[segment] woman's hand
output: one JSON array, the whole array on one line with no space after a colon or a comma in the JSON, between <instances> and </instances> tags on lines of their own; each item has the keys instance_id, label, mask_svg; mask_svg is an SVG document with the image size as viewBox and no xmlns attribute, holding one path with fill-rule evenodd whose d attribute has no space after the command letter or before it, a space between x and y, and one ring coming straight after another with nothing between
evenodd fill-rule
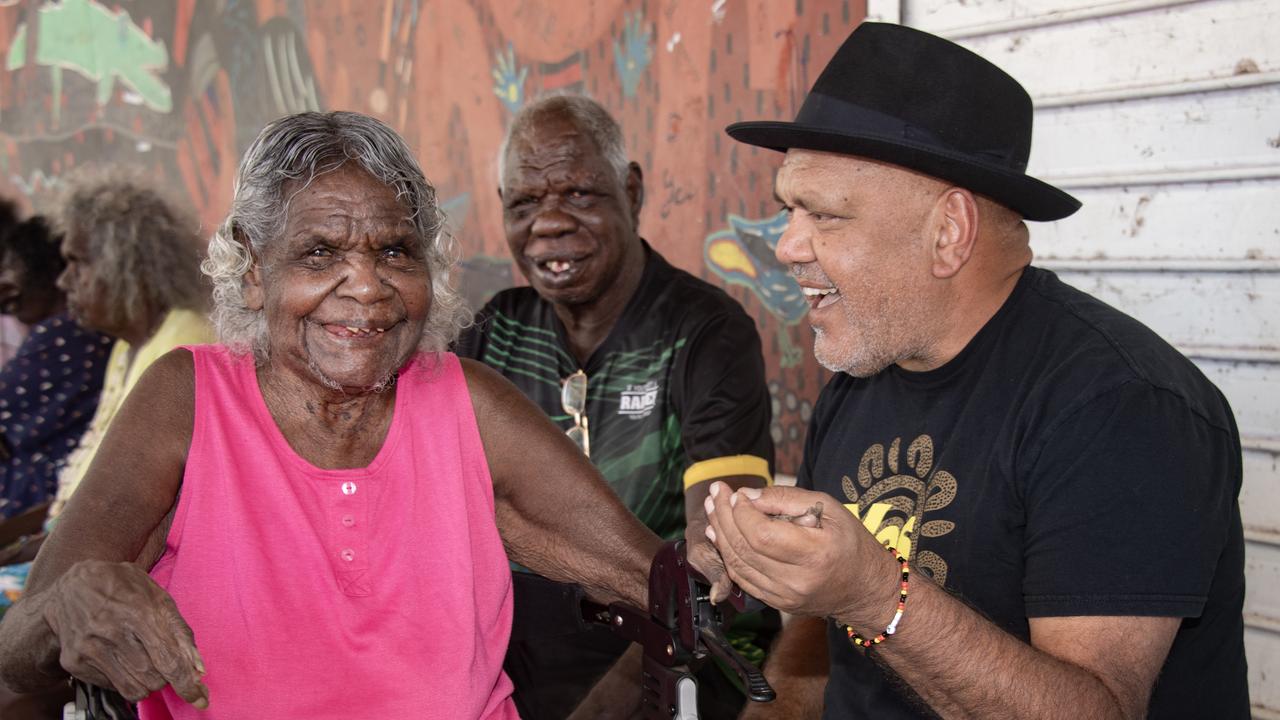
<instances>
[{"instance_id":1,"label":"woman's hand","mask_svg":"<svg viewBox=\"0 0 1280 720\"><path fill-rule=\"evenodd\" d=\"M728 597L732 589L733 581L725 571L725 566L717 548L707 537L706 532L708 525L705 521L687 524L685 537L686 541L686 556L690 564L705 577L711 585L711 599L713 603L719 603Z\"/></svg>"},{"instance_id":2,"label":"woman's hand","mask_svg":"<svg viewBox=\"0 0 1280 720\"><path fill-rule=\"evenodd\" d=\"M686 554L691 565L705 577L711 585L711 599L713 603L719 603L728 597L732 589L733 581L725 572L725 565L719 551L709 539L707 533L709 519L704 505L713 481L709 480L693 484L685 490L686 539ZM717 478L715 482L732 491L741 488L763 488L766 484L765 478L754 475L735 475Z\"/></svg>"},{"instance_id":3,"label":"woman's hand","mask_svg":"<svg viewBox=\"0 0 1280 720\"><path fill-rule=\"evenodd\" d=\"M201 709L208 707L208 688L200 681L205 669L194 642L192 630L181 617L171 597L142 570L134 564L86 560L74 564L51 589L42 615L59 641L61 666L74 676L106 688L112 688L131 701L138 701L169 684L182 699Z\"/></svg>"}]
</instances>

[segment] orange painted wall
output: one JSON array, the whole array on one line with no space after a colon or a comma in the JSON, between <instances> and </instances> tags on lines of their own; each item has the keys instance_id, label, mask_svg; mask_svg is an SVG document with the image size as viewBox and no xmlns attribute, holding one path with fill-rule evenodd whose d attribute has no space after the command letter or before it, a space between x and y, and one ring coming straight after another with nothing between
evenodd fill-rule
<instances>
[{"instance_id":1,"label":"orange painted wall","mask_svg":"<svg viewBox=\"0 0 1280 720\"><path fill-rule=\"evenodd\" d=\"M282 114L307 109L349 109L379 116L405 135L437 189L467 256L459 282L474 303L515 282L503 238L496 192L496 151L507 123L521 103L548 92L571 90L588 93L611 109L624 128L629 151L645 170L647 199L641 222L643 235L674 263L729 289L758 321L769 367L781 471L794 472L808 415L825 376L810 357L811 336L796 287L772 258L771 245L781 228L770 186L780 155L734 144L721 130L740 119L790 119L816 75L865 11L865 0L145 0L130 2L0 0L0 194L26 196L38 205L69 169L84 162L111 161L141 165L187 195L208 230L226 213L237 158L264 123Z\"/></svg>"}]
</instances>

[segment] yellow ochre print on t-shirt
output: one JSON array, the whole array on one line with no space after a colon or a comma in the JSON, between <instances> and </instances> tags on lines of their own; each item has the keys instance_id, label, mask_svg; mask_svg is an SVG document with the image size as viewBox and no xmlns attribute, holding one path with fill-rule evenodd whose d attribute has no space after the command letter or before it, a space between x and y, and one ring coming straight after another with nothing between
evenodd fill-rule
<instances>
[{"instance_id":1,"label":"yellow ochre print on t-shirt","mask_svg":"<svg viewBox=\"0 0 1280 720\"><path fill-rule=\"evenodd\" d=\"M930 574L941 585L945 585L948 566L943 558L928 549L912 554L913 537L941 537L955 529L955 523L948 520L927 520L926 515L946 507L955 499L958 484L956 478L945 470L934 468L934 446L932 438L922 433L907 446L903 468L900 437L893 439L887 451L879 442L868 448L859 462L856 481L847 475L842 478L842 488L849 502L844 504L882 544L896 549Z\"/></svg>"}]
</instances>

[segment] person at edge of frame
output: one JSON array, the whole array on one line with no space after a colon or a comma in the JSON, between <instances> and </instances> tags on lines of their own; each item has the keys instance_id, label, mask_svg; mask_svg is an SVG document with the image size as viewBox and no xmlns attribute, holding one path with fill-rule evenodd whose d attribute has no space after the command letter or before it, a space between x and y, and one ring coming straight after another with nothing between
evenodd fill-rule
<instances>
[{"instance_id":1,"label":"person at edge of frame","mask_svg":"<svg viewBox=\"0 0 1280 720\"><path fill-rule=\"evenodd\" d=\"M1027 175L1033 104L1016 79L955 43L903 26L865 22L854 31L823 71L793 122L735 122L726 132L739 141L786 153L774 189L791 216L775 251L810 297L815 357L837 374L823 390L812 417L796 488L710 489L708 534L722 553L729 574L747 593L798 616L779 637L765 671L779 690L777 707L749 709L747 718L825 717L1248 718L1251 712L1243 642L1244 548L1238 500L1242 477L1241 440L1225 397L1191 362L1144 325L1033 265L1026 222L1065 218L1081 206L1071 195Z\"/></svg>"}]
</instances>

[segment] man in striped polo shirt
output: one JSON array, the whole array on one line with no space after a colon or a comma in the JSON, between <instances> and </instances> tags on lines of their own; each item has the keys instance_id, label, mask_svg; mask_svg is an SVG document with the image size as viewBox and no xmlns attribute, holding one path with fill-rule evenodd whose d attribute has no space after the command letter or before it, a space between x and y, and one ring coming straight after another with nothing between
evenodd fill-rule
<instances>
[{"instance_id":1,"label":"man in striped polo shirt","mask_svg":"<svg viewBox=\"0 0 1280 720\"><path fill-rule=\"evenodd\" d=\"M531 285L502 291L481 310L476 323L459 341L458 354L481 360L509 378L580 444L624 503L652 530L667 539L689 536L691 554L709 552L702 504L712 479L738 486L766 486L771 476L770 405L759 338L753 320L723 291L669 264L639 236L638 221L644 195L641 168L627 159L618 125L596 102L580 96L552 96L527 106L515 117L502 148L500 171L505 230L514 261ZM564 718L627 646L606 631L521 642L519 626L505 665L515 684L522 718ZM700 674L702 717L734 717L744 698L714 667ZM745 648L759 662L763 637L758 646Z\"/></svg>"}]
</instances>

